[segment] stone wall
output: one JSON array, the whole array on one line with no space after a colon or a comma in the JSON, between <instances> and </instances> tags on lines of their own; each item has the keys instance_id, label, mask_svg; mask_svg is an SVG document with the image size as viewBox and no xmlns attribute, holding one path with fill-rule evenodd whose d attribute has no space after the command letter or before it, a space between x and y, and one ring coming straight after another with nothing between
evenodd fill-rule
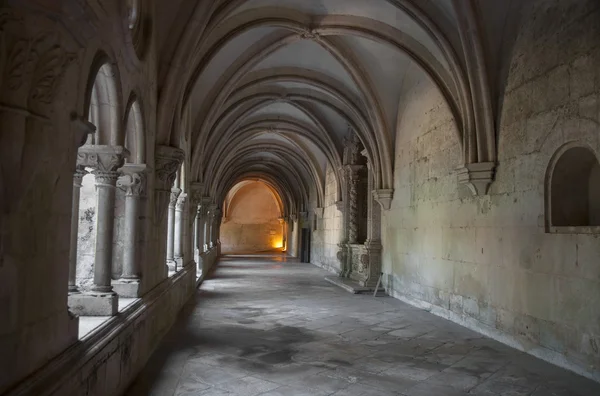
<instances>
[{"instance_id":1,"label":"stone wall","mask_svg":"<svg viewBox=\"0 0 600 396\"><path fill-rule=\"evenodd\" d=\"M226 221L221 224L221 248L223 253L268 251L282 246L283 236L283 228L280 222L281 213L272 194L262 182L252 182L239 190L230 202Z\"/></svg>"},{"instance_id":2,"label":"stone wall","mask_svg":"<svg viewBox=\"0 0 600 396\"><path fill-rule=\"evenodd\" d=\"M341 269L340 264L336 256L338 249L338 243L340 242L343 218L341 213L336 206L337 196L337 183L333 169L328 165L326 170L324 207L323 218L317 222L317 230L312 232L311 259L311 263L319 266L333 273L338 273Z\"/></svg>"},{"instance_id":3,"label":"stone wall","mask_svg":"<svg viewBox=\"0 0 600 396\"><path fill-rule=\"evenodd\" d=\"M485 333L526 351L586 375L600 379L600 326L597 315L600 297L600 239L594 234L547 234L544 225L544 184L547 167L553 154L566 142L577 141L600 153L600 39L600 5L594 1L544 1L531 2L524 16L512 57L505 95L501 101L498 135L499 157L496 179L487 196L472 197L459 189L453 169L460 164L460 146L452 116L440 93L426 77L414 69L413 85L405 87L399 112L396 141L395 192L392 209L383 216L384 271L386 288L395 296Z\"/></svg>"}]
</instances>

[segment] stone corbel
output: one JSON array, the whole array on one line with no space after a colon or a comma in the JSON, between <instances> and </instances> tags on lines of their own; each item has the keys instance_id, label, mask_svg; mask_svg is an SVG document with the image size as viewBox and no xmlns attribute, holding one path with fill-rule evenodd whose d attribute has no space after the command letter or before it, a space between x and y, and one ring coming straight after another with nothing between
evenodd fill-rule
<instances>
[{"instance_id":1,"label":"stone corbel","mask_svg":"<svg viewBox=\"0 0 600 396\"><path fill-rule=\"evenodd\" d=\"M318 208L314 208L314 212L317 217L319 218L323 218L324 214L324 208L322 207L316 207Z\"/></svg>"},{"instance_id":2,"label":"stone corbel","mask_svg":"<svg viewBox=\"0 0 600 396\"><path fill-rule=\"evenodd\" d=\"M176 177L176 173L185 157L184 151L176 147L164 146L156 146L155 155L155 209L154 217L156 224L161 224L167 211L171 194L171 190Z\"/></svg>"},{"instance_id":3,"label":"stone corbel","mask_svg":"<svg viewBox=\"0 0 600 396\"><path fill-rule=\"evenodd\" d=\"M381 206L383 210L389 210L391 207L391 203L393 198L394 190L392 189L381 189L377 190L373 190L372 195L373 193L374 200L378 202Z\"/></svg>"},{"instance_id":4,"label":"stone corbel","mask_svg":"<svg viewBox=\"0 0 600 396\"><path fill-rule=\"evenodd\" d=\"M344 210L344 202L340 200L341 201L336 201L335 203L337 210L339 210L341 212L345 211Z\"/></svg>"},{"instance_id":5,"label":"stone corbel","mask_svg":"<svg viewBox=\"0 0 600 396\"><path fill-rule=\"evenodd\" d=\"M76 131L76 140L79 147L83 146L86 142L89 136L95 133L97 129L95 125L74 113L71 113L71 120L72 124Z\"/></svg>"},{"instance_id":6,"label":"stone corbel","mask_svg":"<svg viewBox=\"0 0 600 396\"><path fill-rule=\"evenodd\" d=\"M493 182L494 178L496 164L493 162L484 162L480 163L473 163L467 164L457 169L458 184L465 185L474 196L486 195L490 184Z\"/></svg>"},{"instance_id":7,"label":"stone corbel","mask_svg":"<svg viewBox=\"0 0 600 396\"><path fill-rule=\"evenodd\" d=\"M138 196L146 196L147 180L146 174L147 170L147 166L143 164L126 164L118 170L122 173L122 174L117 181L117 187L125 191L127 195Z\"/></svg>"}]
</instances>

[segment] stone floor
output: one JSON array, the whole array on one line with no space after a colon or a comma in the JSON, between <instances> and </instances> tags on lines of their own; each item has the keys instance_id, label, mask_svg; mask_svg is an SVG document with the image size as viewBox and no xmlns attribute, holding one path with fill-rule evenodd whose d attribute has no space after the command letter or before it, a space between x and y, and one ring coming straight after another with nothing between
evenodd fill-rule
<instances>
[{"instance_id":1,"label":"stone floor","mask_svg":"<svg viewBox=\"0 0 600 396\"><path fill-rule=\"evenodd\" d=\"M350 396L367 395L445 396L474 395L482 396L509 395L561 396L600 395L600 385L505 346L462 327L388 297L353 295L324 281L325 272L318 268L279 256L267 258L246 256L223 258L211 279L206 281L128 392L129 396L261 395L265 396L322 395Z\"/></svg>"}]
</instances>

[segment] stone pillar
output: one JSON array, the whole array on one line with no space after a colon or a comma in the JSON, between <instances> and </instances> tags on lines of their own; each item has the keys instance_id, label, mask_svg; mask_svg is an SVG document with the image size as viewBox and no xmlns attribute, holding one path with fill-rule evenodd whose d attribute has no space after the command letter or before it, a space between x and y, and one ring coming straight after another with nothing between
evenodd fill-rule
<instances>
[{"instance_id":1,"label":"stone pillar","mask_svg":"<svg viewBox=\"0 0 600 396\"><path fill-rule=\"evenodd\" d=\"M175 260L174 252L175 242L175 211L178 198L181 193L180 189L176 187L171 188L171 192L168 210L168 218L167 241L167 264L169 271L176 271L177 266Z\"/></svg>"},{"instance_id":2,"label":"stone pillar","mask_svg":"<svg viewBox=\"0 0 600 396\"><path fill-rule=\"evenodd\" d=\"M139 293L141 273L139 255L138 235L141 197L145 196L146 190L146 165L132 164L126 164L120 169L123 174L117 181L117 186L125 191L125 218L123 234L124 244L122 273L119 280L113 282L113 286L118 295L125 297L139 297Z\"/></svg>"},{"instance_id":3,"label":"stone pillar","mask_svg":"<svg viewBox=\"0 0 600 396\"><path fill-rule=\"evenodd\" d=\"M208 241L207 241L209 249L211 249L215 246L216 228L215 221L216 223L216 217L217 205L215 204L210 204L208 210L209 210L208 225L209 232L208 233Z\"/></svg>"},{"instance_id":4,"label":"stone pillar","mask_svg":"<svg viewBox=\"0 0 600 396\"><path fill-rule=\"evenodd\" d=\"M114 212L116 184L119 174L118 169L123 165L125 152L124 148L119 146L97 146L82 146L78 152L78 165L92 168L95 179L97 198L97 229L95 251L94 274L94 284L89 292L69 296L69 305L74 313L81 315L98 316L110 316L118 313L118 296L113 290L111 283L112 252L114 227Z\"/></svg>"},{"instance_id":5,"label":"stone pillar","mask_svg":"<svg viewBox=\"0 0 600 396\"><path fill-rule=\"evenodd\" d=\"M158 228L158 240L161 241L159 248L159 253L156 257L157 261L156 265L161 265L164 269L164 276L166 277L168 273L168 267L164 265L167 255L165 251L167 246L163 241L169 241L168 235L168 225L163 224L166 216L172 196L172 191L176 177L177 171L180 167L185 157L184 151L178 148L167 146L157 146L155 153L155 178L154 209L154 223Z\"/></svg>"},{"instance_id":6,"label":"stone pillar","mask_svg":"<svg viewBox=\"0 0 600 396\"><path fill-rule=\"evenodd\" d=\"M178 197L175 205L174 214L174 224L173 247L174 259L176 267L175 270L178 268L183 266L183 259L184 261L183 252L183 244L184 222L185 222L184 215L184 211L187 194L181 193Z\"/></svg>"},{"instance_id":7,"label":"stone pillar","mask_svg":"<svg viewBox=\"0 0 600 396\"><path fill-rule=\"evenodd\" d=\"M79 291L76 282L77 260L78 235L79 219L80 190L82 186L82 179L87 173L83 167L78 167L74 173L73 184L72 211L70 234L69 268L68 289L69 293L78 293Z\"/></svg>"}]
</instances>

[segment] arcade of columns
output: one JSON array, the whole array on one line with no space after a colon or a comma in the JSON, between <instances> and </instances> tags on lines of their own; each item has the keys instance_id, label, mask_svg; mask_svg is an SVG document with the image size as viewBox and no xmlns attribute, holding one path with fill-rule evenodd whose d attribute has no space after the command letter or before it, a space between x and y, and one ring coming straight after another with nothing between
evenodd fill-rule
<instances>
[{"instance_id":1,"label":"arcade of columns","mask_svg":"<svg viewBox=\"0 0 600 396\"><path fill-rule=\"evenodd\" d=\"M139 243L139 230L143 215L142 210L147 200L147 166L143 164L124 163L128 155L127 150L119 146L104 146L87 144L80 147L78 151L76 171L73 178L73 195L69 265L69 308L74 314L86 316L109 316L118 313L118 297L136 298L141 296L140 289L141 269ZM158 223L162 221L160 213L164 213L163 209L168 203L167 258L165 272L175 273L184 266L187 259L185 249L185 223L188 216L193 222L193 253L197 268L198 277L210 267L219 253L220 210L209 197L198 196L202 185L192 182L190 200L185 192L181 169L184 156L183 151L172 147L160 146L157 150L157 162L156 212ZM88 290L81 290L76 281L80 192L83 178L88 172L94 176L96 192L96 223L97 231L94 250L95 256L93 286ZM124 246L121 277L115 281L111 279L115 217L115 197L117 188L125 192L125 219L122 232ZM186 215L186 203L190 204L189 215Z\"/></svg>"}]
</instances>

